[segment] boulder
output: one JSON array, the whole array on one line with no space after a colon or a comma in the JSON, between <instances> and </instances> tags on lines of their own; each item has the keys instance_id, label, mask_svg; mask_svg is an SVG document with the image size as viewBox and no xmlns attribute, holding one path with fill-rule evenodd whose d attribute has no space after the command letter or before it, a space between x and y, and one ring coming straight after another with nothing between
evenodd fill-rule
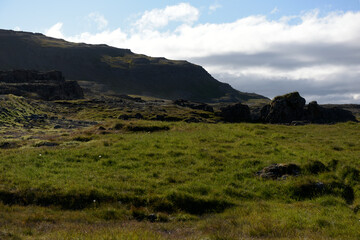
<instances>
[{"instance_id":1,"label":"boulder","mask_svg":"<svg viewBox=\"0 0 360 240\"><path fill-rule=\"evenodd\" d=\"M303 99L298 92L294 92L281 96L277 96L271 101L269 105L265 105L261 111L261 117L265 122L274 123L290 123L297 120L302 120L304 111L305 101L304 97Z\"/></svg>"},{"instance_id":2,"label":"boulder","mask_svg":"<svg viewBox=\"0 0 360 240\"><path fill-rule=\"evenodd\" d=\"M239 122L250 121L251 119L250 110L248 106L240 103L238 103L224 107L220 109L221 111L220 115L223 119L224 121L229 122Z\"/></svg>"},{"instance_id":3,"label":"boulder","mask_svg":"<svg viewBox=\"0 0 360 240\"><path fill-rule=\"evenodd\" d=\"M281 178L288 175L295 176L299 175L301 171L301 169L298 165L294 164L273 164L269 166L262 169L261 171L257 172L257 175L261 177L261 178L272 179L276 179Z\"/></svg>"},{"instance_id":4,"label":"boulder","mask_svg":"<svg viewBox=\"0 0 360 240\"><path fill-rule=\"evenodd\" d=\"M342 122L353 121L357 121L355 117L351 112L337 107L325 108L318 105L316 101L313 101L308 104L305 108L304 113L304 118L308 121L314 123L329 123Z\"/></svg>"}]
</instances>

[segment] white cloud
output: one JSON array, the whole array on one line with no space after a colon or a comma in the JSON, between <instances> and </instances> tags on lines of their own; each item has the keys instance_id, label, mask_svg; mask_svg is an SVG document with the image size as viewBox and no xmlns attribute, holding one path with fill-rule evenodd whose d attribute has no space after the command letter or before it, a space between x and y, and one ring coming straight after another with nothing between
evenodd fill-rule
<instances>
[{"instance_id":1,"label":"white cloud","mask_svg":"<svg viewBox=\"0 0 360 240\"><path fill-rule=\"evenodd\" d=\"M163 9L155 9L150 11L146 11L139 20L136 21L135 25L140 29L154 29L164 27L168 25L170 21L182 22L180 23L191 24L199 19L199 10L192 6L188 3L181 3L173 6L168 6Z\"/></svg>"},{"instance_id":2,"label":"white cloud","mask_svg":"<svg viewBox=\"0 0 360 240\"><path fill-rule=\"evenodd\" d=\"M349 100L360 103L359 97L360 93L360 12L334 12L321 17L316 10L304 13L298 16L284 16L277 20L270 20L261 15L242 18L230 23L214 24L194 24L198 19L200 12L190 4L182 3L177 5L145 12L136 22L133 29L126 33L120 29L101 31L95 34L87 33L65 37L71 41L98 44L103 43L122 48L129 48L134 52L146 54L152 56L162 56L174 59L186 59L203 66L220 81L228 82L238 89L244 91L255 92L272 97L278 94L300 89L304 96L317 96L324 101L342 101ZM45 32L49 36L62 37L62 24L58 23ZM160 28L166 26L172 21L178 22L176 29ZM295 18L297 24L292 23Z\"/></svg>"},{"instance_id":3,"label":"white cloud","mask_svg":"<svg viewBox=\"0 0 360 240\"><path fill-rule=\"evenodd\" d=\"M57 23L51 27L49 29L45 30L45 35L56 38L64 38L64 36L62 32L63 23L61 22L59 22Z\"/></svg>"},{"instance_id":4,"label":"white cloud","mask_svg":"<svg viewBox=\"0 0 360 240\"><path fill-rule=\"evenodd\" d=\"M217 2L213 3L213 4L209 6L209 12L210 14L214 12L218 9L222 7L222 5Z\"/></svg>"},{"instance_id":5,"label":"white cloud","mask_svg":"<svg viewBox=\"0 0 360 240\"><path fill-rule=\"evenodd\" d=\"M121 48L129 48L121 43L127 41L127 34L123 32L122 32L120 28L119 28L112 31L106 30L102 32L94 34L88 33L90 32L85 32L75 36L66 38L68 41L77 42L85 42L91 44L107 44L111 46L115 46Z\"/></svg>"},{"instance_id":6,"label":"white cloud","mask_svg":"<svg viewBox=\"0 0 360 240\"><path fill-rule=\"evenodd\" d=\"M18 26L17 26L12 30L17 31L21 31L21 28Z\"/></svg>"},{"instance_id":7,"label":"white cloud","mask_svg":"<svg viewBox=\"0 0 360 240\"><path fill-rule=\"evenodd\" d=\"M106 28L108 26L108 22L103 15L100 14L96 12L93 12L88 15L89 20L90 20L96 23L97 27L98 30L102 30Z\"/></svg>"},{"instance_id":8,"label":"white cloud","mask_svg":"<svg viewBox=\"0 0 360 240\"><path fill-rule=\"evenodd\" d=\"M280 10L276 7L269 13L274 14L275 14L279 12Z\"/></svg>"}]
</instances>

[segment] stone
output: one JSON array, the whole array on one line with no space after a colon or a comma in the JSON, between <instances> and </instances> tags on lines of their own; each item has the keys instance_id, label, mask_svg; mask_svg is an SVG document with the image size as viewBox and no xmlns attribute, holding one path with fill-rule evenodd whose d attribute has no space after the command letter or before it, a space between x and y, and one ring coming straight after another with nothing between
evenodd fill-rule
<instances>
[{"instance_id":1,"label":"stone","mask_svg":"<svg viewBox=\"0 0 360 240\"><path fill-rule=\"evenodd\" d=\"M313 101L308 104L305 108L304 113L304 118L308 121L312 123L330 123L343 122L352 121L356 122L357 121L354 115L349 111L339 108L336 107L326 108L319 106L316 101Z\"/></svg>"},{"instance_id":2,"label":"stone","mask_svg":"<svg viewBox=\"0 0 360 240\"><path fill-rule=\"evenodd\" d=\"M301 169L298 165L294 164L273 164L269 166L264 168L260 171L256 173L256 174L262 178L269 179L275 179L282 178L287 175L294 176L296 176L300 174L301 173Z\"/></svg>"},{"instance_id":3,"label":"stone","mask_svg":"<svg viewBox=\"0 0 360 240\"><path fill-rule=\"evenodd\" d=\"M229 122L241 122L250 121L251 119L250 110L248 106L240 103L238 103L224 107L220 109L221 111L220 116L222 117L224 121Z\"/></svg>"},{"instance_id":4,"label":"stone","mask_svg":"<svg viewBox=\"0 0 360 240\"><path fill-rule=\"evenodd\" d=\"M316 101L311 102L305 107L305 99L300 96L298 92L294 92L285 95L276 97L268 104L263 107L260 112L261 117L260 118L262 122L273 123L284 123L294 125L294 126L307 124L312 123L326 124L331 123L352 121L357 122L356 117L349 111L336 107L323 107L318 105Z\"/></svg>"},{"instance_id":5,"label":"stone","mask_svg":"<svg viewBox=\"0 0 360 240\"><path fill-rule=\"evenodd\" d=\"M282 96L278 96L273 99L270 104L263 107L261 111L261 119L266 122L273 123L290 123L293 121L302 120L303 118L305 102L306 102L304 98L302 98L298 92L294 92Z\"/></svg>"}]
</instances>

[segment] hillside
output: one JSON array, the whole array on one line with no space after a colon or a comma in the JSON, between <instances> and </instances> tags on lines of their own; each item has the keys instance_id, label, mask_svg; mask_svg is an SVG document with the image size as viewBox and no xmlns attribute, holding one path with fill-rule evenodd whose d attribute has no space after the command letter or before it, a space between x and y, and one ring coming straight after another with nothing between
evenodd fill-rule
<instances>
[{"instance_id":1,"label":"hillside","mask_svg":"<svg viewBox=\"0 0 360 240\"><path fill-rule=\"evenodd\" d=\"M89 81L104 85L104 91L110 90L122 94L133 94L172 99L182 98L191 100L208 102L225 101L246 101L250 99L266 99L259 95L239 92L227 84L219 82L201 67L185 61L175 61L162 58L154 58L134 53L127 49L121 49L103 45L92 45L80 43L73 43L58 39L50 38L38 33L20 32L8 30L0 30L0 70L19 69L34 69L42 71L57 70L62 71L67 79Z\"/></svg>"}]
</instances>

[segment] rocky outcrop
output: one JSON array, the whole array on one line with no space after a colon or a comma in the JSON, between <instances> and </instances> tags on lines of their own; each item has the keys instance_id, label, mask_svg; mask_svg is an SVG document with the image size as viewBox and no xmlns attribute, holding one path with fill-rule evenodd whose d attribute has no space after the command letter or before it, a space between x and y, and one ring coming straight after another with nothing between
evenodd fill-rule
<instances>
[{"instance_id":1,"label":"rocky outcrop","mask_svg":"<svg viewBox=\"0 0 360 240\"><path fill-rule=\"evenodd\" d=\"M229 122L243 122L250 121L251 119L249 106L238 103L236 104L227 106L220 109L221 111L220 115L223 119L224 121Z\"/></svg>"},{"instance_id":2,"label":"rocky outcrop","mask_svg":"<svg viewBox=\"0 0 360 240\"><path fill-rule=\"evenodd\" d=\"M60 100L79 99L84 97L83 92L81 88L76 81L66 81L60 71L54 71L42 72L31 70L15 70L11 71L0 71L0 94L11 94L45 100Z\"/></svg>"},{"instance_id":3,"label":"rocky outcrop","mask_svg":"<svg viewBox=\"0 0 360 240\"><path fill-rule=\"evenodd\" d=\"M351 112L340 108L335 107L329 108L325 108L318 105L316 101L313 101L308 104L305 108L304 115L304 119L305 119L310 122L315 123L332 123L339 122L356 121L356 119Z\"/></svg>"},{"instance_id":4,"label":"rocky outcrop","mask_svg":"<svg viewBox=\"0 0 360 240\"><path fill-rule=\"evenodd\" d=\"M205 111L212 112L214 111L212 107L210 105L203 103L196 102L192 102L187 100L182 99L178 99L172 102L176 105L178 105L184 107L188 107L188 108L201 110Z\"/></svg>"},{"instance_id":5,"label":"rocky outcrop","mask_svg":"<svg viewBox=\"0 0 360 240\"><path fill-rule=\"evenodd\" d=\"M357 121L351 112L340 108L335 107L331 108L325 108L320 106L314 101L305 106L305 99L300 96L298 92L294 92L281 96L275 97L269 104L264 106L261 110L261 121L269 123L282 123L296 125L302 125L308 123L317 123L321 124L341 122L352 121Z\"/></svg>"},{"instance_id":6,"label":"rocky outcrop","mask_svg":"<svg viewBox=\"0 0 360 240\"><path fill-rule=\"evenodd\" d=\"M264 106L261 112L261 117L265 122L274 123L290 123L296 120L302 120L304 112L305 100L306 99L302 98L298 92L294 92L285 95L276 97L271 101L269 105Z\"/></svg>"},{"instance_id":7,"label":"rocky outcrop","mask_svg":"<svg viewBox=\"0 0 360 240\"><path fill-rule=\"evenodd\" d=\"M267 179L275 179L282 178L285 176L296 176L300 174L301 173L301 169L298 165L294 164L273 164L269 166L264 168L260 171L256 173L259 177Z\"/></svg>"}]
</instances>

